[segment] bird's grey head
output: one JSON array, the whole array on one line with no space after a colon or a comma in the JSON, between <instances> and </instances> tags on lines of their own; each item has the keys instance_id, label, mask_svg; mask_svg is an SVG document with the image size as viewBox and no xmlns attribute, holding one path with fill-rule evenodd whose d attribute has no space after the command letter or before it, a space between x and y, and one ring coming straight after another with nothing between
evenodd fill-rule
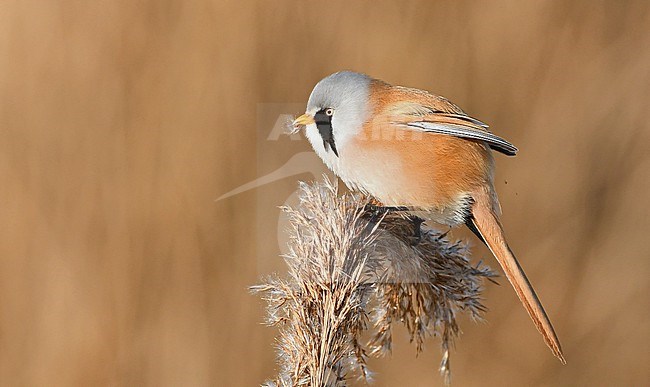
<instances>
[{"instance_id":1,"label":"bird's grey head","mask_svg":"<svg viewBox=\"0 0 650 387\"><path fill-rule=\"evenodd\" d=\"M368 115L368 101L371 78L366 75L350 71L342 71L330 75L321 80L313 89L308 102L306 114L313 117L326 149L331 148L338 156L337 145L339 149L351 137L359 132Z\"/></svg>"},{"instance_id":2,"label":"bird's grey head","mask_svg":"<svg viewBox=\"0 0 650 387\"><path fill-rule=\"evenodd\" d=\"M327 76L317 83L312 92L308 101L307 112L313 113L323 109L330 108L337 110L363 107L367 101L369 85L371 80L367 75L350 71L342 71Z\"/></svg>"}]
</instances>

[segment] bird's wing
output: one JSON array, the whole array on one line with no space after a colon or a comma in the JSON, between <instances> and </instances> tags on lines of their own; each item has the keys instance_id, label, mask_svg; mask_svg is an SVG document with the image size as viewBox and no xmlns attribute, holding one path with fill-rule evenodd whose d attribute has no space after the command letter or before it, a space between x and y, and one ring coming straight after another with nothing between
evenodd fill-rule
<instances>
[{"instance_id":1,"label":"bird's wing","mask_svg":"<svg viewBox=\"0 0 650 387\"><path fill-rule=\"evenodd\" d=\"M484 141L493 149L509 156L515 156L518 150L513 144L483 129L479 129L462 122L450 122L445 116L443 120L438 120L438 117L432 117L432 120L422 121L400 122L395 122L395 124L411 129L420 130L427 132L448 135L473 140Z\"/></svg>"},{"instance_id":2,"label":"bird's wing","mask_svg":"<svg viewBox=\"0 0 650 387\"><path fill-rule=\"evenodd\" d=\"M410 129L439 134L449 135L472 140L484 141L493 149L509 156L515 155L518 150L514 145L502 138L488 131L488 125L465 114L460 108L444 98L429 94L426 102L399 102L387 108L387 113L395 117L394 124Z\"/></svg>"}]
</instances>

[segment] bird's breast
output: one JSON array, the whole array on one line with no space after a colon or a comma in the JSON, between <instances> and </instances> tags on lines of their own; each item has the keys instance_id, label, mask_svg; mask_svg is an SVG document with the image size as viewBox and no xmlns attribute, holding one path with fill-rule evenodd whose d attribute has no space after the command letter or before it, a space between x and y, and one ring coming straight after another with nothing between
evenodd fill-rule
<instances>
[{"instance_id":1,"label":"bird's breast","mask_svg":"<svg viewBox=\"0 0 650 387\"><path fill-rule=\"evenodd\" d=\"M307 136L316 152L330 169L345 182L349 188L371 195L387 206L404 206L424 211L429 219L446 224L456 224L462 221L468 206L468 195L478 186L491 183L491 156L484 144L471 142L453 137L433 134L418 134L414 136L411 132L401 133L396 129L389 128L392 132L385 129L381 132L363 133L350 139L343 144L338 144L339 157L323 146L322 139L315 128L311 130L307 129Z\"/></svg>"}]
</instances>

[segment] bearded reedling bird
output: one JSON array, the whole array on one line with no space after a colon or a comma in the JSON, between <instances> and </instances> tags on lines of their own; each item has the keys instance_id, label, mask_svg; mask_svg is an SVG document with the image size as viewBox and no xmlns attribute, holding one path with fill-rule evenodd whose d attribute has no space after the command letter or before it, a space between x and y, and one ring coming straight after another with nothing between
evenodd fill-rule
<instances>
[{"instance_id":1,"label":"bearded reedling bird","mask_svg":"<svg viewBox=\"0 0 650 387\"><path fill-rule=\"evenodd\" d=\"M555 356L565 363L561 347L551 323L525 274L507 243L499 218L501 210L493 182L494 164L491 149L513 157L518 149L507 141L489 132L486 124L465 114L460 108L446 99L421 90L391 85L363 74L343 70L322 79L314 88L309 98L306 113L293 122L294 132L305 126L306 136L316 152L329 168L352 190L360 191L373 197L389 208L406 208L431 221L450 226L467 225L488 247L499 263L531 318Z\"/></svg>"}]
</instances>

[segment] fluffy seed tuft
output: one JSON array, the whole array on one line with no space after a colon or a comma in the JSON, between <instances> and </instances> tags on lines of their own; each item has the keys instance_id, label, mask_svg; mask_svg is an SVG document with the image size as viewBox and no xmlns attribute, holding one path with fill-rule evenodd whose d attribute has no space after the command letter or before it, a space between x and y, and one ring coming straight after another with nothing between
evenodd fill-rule
<instances>
[{"instance_id":1,"label":"fluffy seed tuft","mask_svg":"<svg viewBox=\"0 0 650 387\"><path fill-rule=\"evenodd\" d=\"M379 216L369 209L370 200L360 195L348 194L339 196L335 185L327 179L322 183L301 184L300 205L296 208L286 208L292 227L288 253L284 258L289 270L286 278L270 277L263 284L251 287L253 292L260 293L267 302L267 324L279 327L278 350L279 373L275 380L266 382L267 386L345 386L352 377L370 382L372 374L365 363L369 356L381 356L391 352L393 323L400 323L405 326L418 352L422 351L425 339L430 336L439 336L443 353L440 370L446 382L450 381L449 350L460 331L455 319L460 310L478 320L485 310L480 299L483 278L492 279L495 275L488 267L470 265L466 245L448 240L445 233L423 228L421 242L413 247L413 225L403 214L391 212Z\"/></svg>"}]
</instances>

